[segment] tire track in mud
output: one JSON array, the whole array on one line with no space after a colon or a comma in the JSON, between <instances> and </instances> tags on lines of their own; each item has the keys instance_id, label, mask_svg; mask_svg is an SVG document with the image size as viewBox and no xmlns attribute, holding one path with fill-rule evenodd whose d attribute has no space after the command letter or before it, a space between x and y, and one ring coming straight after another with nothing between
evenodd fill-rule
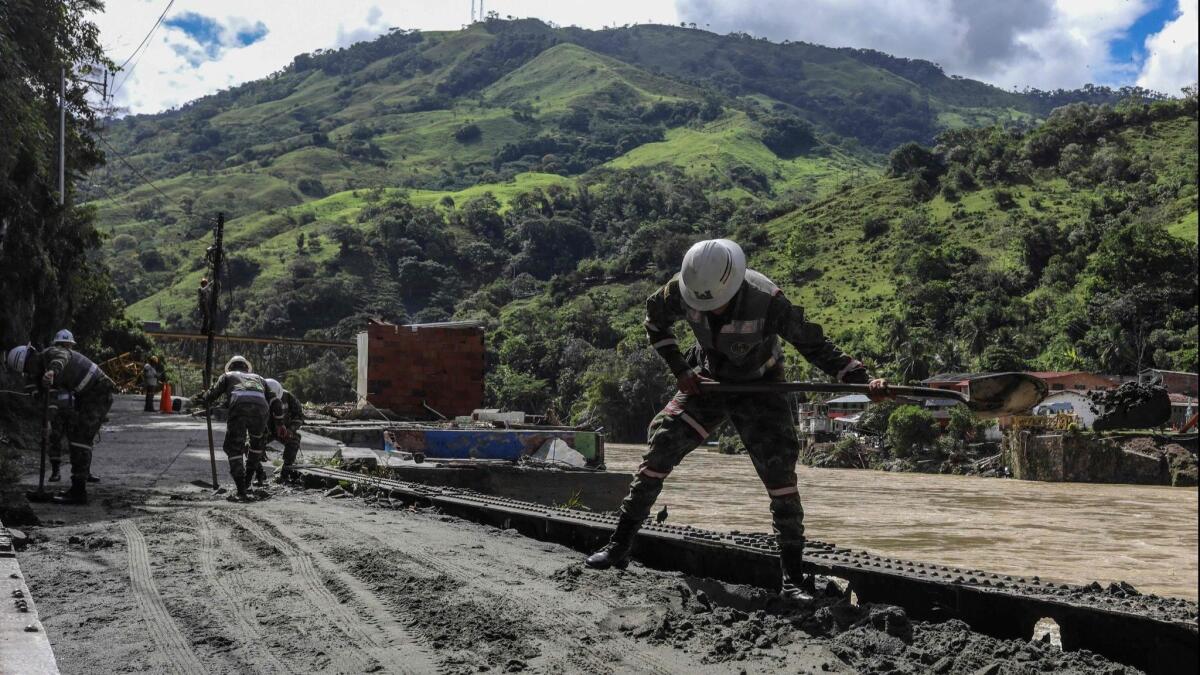
<instances>
[{"instance_id":1,"label":"tire track in mud","mask_svg":"<svg viewBox=\"0 0 1200 675\"><path fill-rule=\"evenodd\" d=\"M282 553L288 560L295 575L309 593L312 603L333 615L335 625L356 642L355 647L362 651L372 667L377 664L387 671L405 673L422 673L435 671L436 666L405 628L390 618L390 613L368 592L354 594L370 608L379 620L386 620L396 632L404 637L398 644L390 645L376 637L372 628L382 631L378 626L364 626L365 620L344 604L328 587L317 571L313 555L304 549L293 539L283 534L273 523L249 517L245 514L226 512L224 516L235 522L256 538ZM346 584L347 580L358 586L357 579L341 580L345 573L338 571L333 576L354 592L353 586ZM277 537L271 530L281 533Z\"/></svg>"},{"instance_id":2,"label":"tire track in mud","mask_svg":"<svg viewBox=\"0 0 1200 675\"><path fill-rule=\"evenodd\" d=\"M168 663L175 671L189 675L201 675L208 672L191 648L178 626L167 610L162 598L153 579L146 542L136 524L130 520L120 520L120 527L127 540L128 568L132 590L152 640L162 651Z\"/></svg>"},{"instance_id":3,"label":"tire track in mud","mask_svg":"<svg viewBox=\"0 0 1200 675\"><path fill-rule=\"evenodd\" d=\"M615 634L606 637L610 645L587 645L578 640L559 640L569 655L569 659L584 672L606 673L636 671L667 675L693 670L665 664L636 641ZM387 542L369 529L350 521L344 525L364 537L368 537L389 548L397 557L410 559L426 568L457 579L481 593L495 596L494 591L475 581L479 576L478 570L459 565L444 557L436 557L411 547L401 550L392 549ZM595 627L581 622L578 615L558 605L548 605L553 599L540 595L535 602L514 594L506 594L504 598L518 603L529 613L543 612L557 620L560 625L591 630ZM598 594L585 594L608 608L609 602Z\"/></svg>"},{"instance_id":4,"label":"tire track in mud","mask_svg":"<svg viewBox=\"0 0 1200 675\"><path fill-rule=\"evenodd\" d=\"M255 617L234 595L226 585L222 583L218 575L216 553L219 548L218 538L212 527L211 518L198 511L195 515L200 539L200 548L199 555L201 570L210 585L230 609L233 617L239 625L246 639L241 641L241 649L248 664L257 667L258 655L264 654L272 672L291 673L295 671L284 664L266 645L267 641ZM263 650L251 650L252 645L264 644Z\"/></svg>"}]
</instances>

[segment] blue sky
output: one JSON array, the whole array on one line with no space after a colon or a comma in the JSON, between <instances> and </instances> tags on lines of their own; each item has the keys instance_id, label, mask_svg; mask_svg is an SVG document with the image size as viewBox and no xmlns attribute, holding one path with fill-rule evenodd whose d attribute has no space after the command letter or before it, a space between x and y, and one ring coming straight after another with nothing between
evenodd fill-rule
<instances>
[{"instance_id":1,"label":"blue sky","mask_svg":"<svg viewBox=\"0 0 1200 675\"><path fill-rule=\"evenodd\" d=\"M1114 39L1109 44L1109 49L1115 61L1138 64L1142 63L1146 56L1145 41L1149 36L1160 32L1167 23L1179 15L1179 4L1173 0L1160 0L1138 18L1125 34Z\"/></svg>"},{"instance_id":2,"label":"blue sky","mask_svg":"<svg viewBox=\"0 0 1200 675\"><path fill-rule=\"evenodd\" d=\"M1115 85L1137 84L1172 94L1196 80L1197 0L753 0L487 0L486 9L504 16L530 17L589 28L638 23L691 24L717 32L741 31L775 40L800 40L829 46L870 48L899 56L931 60L952 74L974 78L1005 88L1076 88L1088 83ZM177 0L132 69L119 75L116 104L132 112L157 112L213 92L265 76L288 65L296 54L340 47L379 36L393 27L439 30L457 29L470 22L470 0L251 0ZM116 63L123 63L166 7L168 0L108 0L104 14L95 17L105 46Z\"/></svg>"}]
</instances>

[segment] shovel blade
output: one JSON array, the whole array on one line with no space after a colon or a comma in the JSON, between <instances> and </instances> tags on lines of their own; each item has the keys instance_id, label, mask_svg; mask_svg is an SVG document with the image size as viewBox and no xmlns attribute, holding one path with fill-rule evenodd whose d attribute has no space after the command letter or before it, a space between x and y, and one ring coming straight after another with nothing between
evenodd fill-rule
<instances>
[{"instance_id":1,"label":"shovel blade","mask_svg":"<svg viewBox=\"0 0 1200 675\"><path fill-rule=\"evenodd\" d=\"M968 406L981 417L996 417L1026 413L1045 398L1049 389L1043 380L1025 373L1009 372L982 376L968 380Z\"/></svg>"}]
</instances>

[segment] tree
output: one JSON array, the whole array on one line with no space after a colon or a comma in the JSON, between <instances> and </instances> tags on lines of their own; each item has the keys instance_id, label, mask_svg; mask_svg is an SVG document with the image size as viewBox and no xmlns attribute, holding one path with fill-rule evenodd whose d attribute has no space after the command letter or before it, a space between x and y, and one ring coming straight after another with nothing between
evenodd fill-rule
<instances>
[{"instance_id":1,"label":"tree","mask_svg":"<svg viewBox=\"0 0 1200 675\"><path fill-rule=\"evenodd\" d=\"M798 117L790 116L772 116L763 121L764 130L762 138L763 144L782 159L792 159L806 152L816 144L816 138L811 125Z\"/></svg>"},{"instance_id":2,"label":"tree","mask_svg":"<svg viewBox=\"0 0 1200 675\"><path fill-rule=\"evenodd\" d=\"M81 308L73 303L77 283L109 288L104 268L87 263L87 254L99 244L91 210L75 206L75 181L104 161L93 139L97 120L87 101L89 66L113 67L99 41L99 31L88 15L103 9L100 0L68 0L60 3L17 0L0 4L0 82L0 124L4 138L0 148L0 260L0 346L32 340L42 342L57 329L80 318ZM66 156L67 176L65 206L60 207L57 189L58 97L62 72L66 72ZM121 304L103 303L103 307L116 313L107 317L87 317L89 326L120 322ZM87 348L96 348L100 336L76 332L76 339Z\"/></svg>"},{"instance_id":3,"label":"tree","mask_svg":"<svg viewBox=\"0 0 1200 675\"><path fill-rule=\"evenodd\" d=\"M917 406L905 405L892 412L888 422L887 439L895 456L900 458L911 456L914 452L935 442L938 435L938 427L931 413Z\"/></svg>"},{"instance_id":4,"label":"tree","mask_svg":"<svg viewBox=\"0 0 1200 675\"><path fill-rule=\"evenodd\" d=\"M962 405L958 405L950 408L950 416L945 432L960 445L964 445L978 438L987 427L988 423L981 420L968 408Z\"/></svg>"},{"instance_id":5,"label":"tree","mask_svg":"<svg viewBox=\"0 0 1200 675\"><path fill-rule=\"evenodd\" d=\"M482 131L478 125L472 123L463 126L457 129L454 134L456 141L463 144L469 144L479 141L482 137Z\"/></svg>"},{"instance_id":6,"label":"tree","mask_svg":"<svg viewBox=\"0 0 1200 675\"><path fill-rule=\"evenodd\" d=\"M341 360L333 351L326 351L321 357L310 365L296 370L289 371L283 378L286 388L301 401L316 403L339 403L357 400L353 384L353 368L350 360Z\"/></svg>"}]
</instances>

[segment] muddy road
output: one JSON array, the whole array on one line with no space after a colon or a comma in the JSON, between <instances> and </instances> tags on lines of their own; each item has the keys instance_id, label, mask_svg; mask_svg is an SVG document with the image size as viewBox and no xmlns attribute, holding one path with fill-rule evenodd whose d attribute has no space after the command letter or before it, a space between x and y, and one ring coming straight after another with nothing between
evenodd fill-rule
<instances>
[{"instance_id":1,"label":"muddy road","mask_svg":"<svg viewBox=\"0 0 1200 675\"><path fill-rule=\"evenodd\" d=\"M63 673L383 673L534 672L538 673L915 672L1063 672L1133 672L1087 652L1065 654L1043 641L1000 641L974 633L958 622L931 624L910 621L899 607L852 605L833 590L810 611L786 609L768 592L634 566L624 572L594 572L580 566L581 553L496 528L469 523L417 505L388 505L281 486L257 504L231 504L187 483L208 473L203 425L184 418L140 415L136 399L121 399L96 454L95 471L103 477L86 508L37 504L43 526L28 529L32 542L19 559Z\"/></svg>"},{"instance_id":2,"label":"muddy road","mask_svg":"<svg viewBox=\"0 0 1200 675\"><path fill-rule=\"evenodd\" d=\"M1127 581L1143 592L1190 599L1197 599L1198 489L1151 486L1037 482L974 477L799 467L799 478L807 531L814 538L885 555L1018 575L1035 574L1060 582L1076 583ZM693 452L668 478L658 503L667 505L672 522L717 530L770 531L769 504L748 457L700 451ZM606 458L610 471L633 471L641 460L644 446L606 444Z\"/></svg>"}]
</instances>

